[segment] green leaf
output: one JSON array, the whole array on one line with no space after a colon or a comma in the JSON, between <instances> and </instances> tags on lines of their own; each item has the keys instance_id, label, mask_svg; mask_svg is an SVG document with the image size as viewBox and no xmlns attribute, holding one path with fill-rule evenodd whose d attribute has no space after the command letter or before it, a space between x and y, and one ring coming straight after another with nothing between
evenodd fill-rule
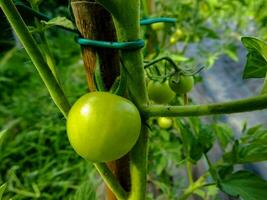
<instances>
[{"instance_id":1,"label":"green leaf","mask_svg":"<svg viewBox=\"0 0 267 200\"><path fill-rule=\"evenodd\" d=\"M248 129L248 131L240 138L240 142L243 144L248 144L250 143L257 144L261 145L260 144L266 145L267 143L267 129L263 129L262 125L258 125Z\"/></svg>"},{"instance_id":2,"label":"green leaf","mask_svg":"<svg viewBox=\"0 0 267 200\"><path fill-rule=\"evenodd\" d=\"M238 50L237 46L231 43L228 45L227 45L224 51L225 54L234 61L237 62L238 62L239 58L238 57L237 50Z\"/></svg>"},{"instance_id":3,"label":"green leaf","mask_svg":"<svg viewBox=\"0 0 267 200\"><path fill-rule=\"evenodd\" d=\"M19 118L14 120L13 120L8 123L4 126L2 130L0 130L0 150L2 150L4 145L6 141L8 136L9 130L15 127L21 120L21 118Z\"/></svg>"},{"instance_id":4,"label":"green leaf","mask_svg":"<svg viewBox=\"0 0 267 200\"><path fill-rule=\"evenodd\" d=\"M40 21L47 26L45 27L48 28L55 26L59 26L73 30L75 30L75 27L73 23L71 22L73 21L71 21L65 17L58 17L54 18L46 22L47 21Z\"/></svg>"},{"instance_id":5,"label":"green leaf","mask_svg":"<svg viewBox=\"0 0 267 200\"><path fill-rule=\"evenodd\" d=\"M185 56L177 54L173 54L172 56L171 54L172 59L176 61L177 62L185 62L189 60L189 58Z\"/></svg>"},{"instance_id":6,"label":"green leaf","mask_svg":"<svg viewBox=\"0 0 267 200\"><path fill-rule=\"evenodd\" d=\"M198 30L201 35L203 35L203 37L206 37L214 39L219 39L219 37L217 33L213 30L209 28L204 26L200 26L199 28L198 26Z\"/></svg>"},{"instance_id":7,"label":"green leaf","mask_svg":"<svg viewBox=\"0 0 267 200\"><path fill-rule=\"evenodd\" d=\"M267 160L267 145L249 144L251 145L242 146L240 145L238 149L238 157L237 162L240 163L258 162L265 161Z\"/></svg>"},{"instance_id":8,"label":"green leaf","mask_svg":"<svg viewBox=\"0 0 267 200\"><path fill-rule=\"evenodd\" d=\"M193 132L188 125L182 123L178 120L176 120L181 132L183 145L184 152L187 158L190 158L190 161L195 164L198 160L202 157L203 153L201 145L198 141L196 136L193 133Z\"/></svg>"},{"instance_id":9,"label":"green leaf","mask_svg":"<svg viewBox=\"0 0 267 200\"><path fill-rule=\"evenodd\" d=\"M261 95L266 94L267 94L267 74L266 72L266 76L264 81L262 90L261 91Z\"/></svg>"},{"instance_id":10,"label":"green leaf","mask_svg":"<svg viewBox=\"0 0 267 200\"><path fill-rule=\"evenodd\" d=\"M0 200L2 199L3 195L4 192L7 186L6 182L5 184L1 185L0 188Z\"/></svg>"},{"instance_id":11,"label":"green leaf","mask_svg":"<svg viewBox=\"0 0 267 200\"><path fill-rule=\"evenodd\" d=\"M227 165L218 166L217 168L217 172L221 179L223 179L227 176L232 173L234 169L233 166L234 165L229 165L225 164Z\"/></svg>"},{"instance_id":12,"label":"green leaf","mask_svg":"<svg viewBox=\"0 0 267 200\"><path fill-rule=\"evenodd\" d=\"M233 131L228 125L221 123L216 123L218 124L214 124L213 126L215 133L216 136L218 141L219 141L219 143L223 150L224 149L225 149L230 142L233 141Z\"/></svg>"},{"instance_id":13,"label":"green leaf","mask_svg":"<svg viewBox=\"0 0 267 200\"><path fill-rule=\"evenodd\" d=\"M253 78L263 78L266 76L267 68L267 45L264 41L251 37L242 37L242 42L245 47L248 51L247 58L247 62L243 73L243 77L244 79Z\"/></svg>"},{"instance_id":14,"label":"green leaf","mask_svg":"<svg viewBox=\"0 0 267 200\"><path fill-rule=\"evenodd\" d=\"M247 130L243 135L234 145L231 152L225 153L223 157L227 162L240 164L242 163L257 162L266 161L267 159L267 129L263 129L262 125L257 125Z\"/></svg>"},{"instance_id":15,"label":"green leaf","mask_svg":"<svg viewBox=\"0 0 267 200\"><path fill-rule=\"evenodd\" d=\"M223 180L219 183L219 186L222 191L232 196L236 197L240 197L244 200L266 200L267 194L267 181L264 180L252 173L248 171L239 171L235 173L228 176Z\"/></svg>"},{"instance_id":16,"label":"green leaf","mask_svg":"<svg viewBox=\"0 0 267 200\"><path fill-rule=\"evenodd\" d=\"M201 145L195 137L193 137L191 141L190 148L190 154L189 154L191 159L193 160L191 160L194 164L199 160L200 160L203 154L203 150Z\"/></svg>"},{"instance_id":17,"label":"green leaf","mask_svg":"<svg viewBox=\"0 0 267 200\"><path fill-rule=\"evenodd\" d=\"M206 153L212 148L215 137L214 139L214 135L212 131L209 127L201 127L201 128L198 135L197 136L198 138L197 139L199 143L201 146L203 152Z\"/></svg>"},{"instance_id":18,"label":"green leaf","mask_svg":"<svg viewBox=\"0 0 267 200\"><path fill-rule=\"evenodd\" d=\"M28 0L28 2L32 5L36 5L37 6L41 3L42 3L43 0Z\"/></svg>"}]
</instances>

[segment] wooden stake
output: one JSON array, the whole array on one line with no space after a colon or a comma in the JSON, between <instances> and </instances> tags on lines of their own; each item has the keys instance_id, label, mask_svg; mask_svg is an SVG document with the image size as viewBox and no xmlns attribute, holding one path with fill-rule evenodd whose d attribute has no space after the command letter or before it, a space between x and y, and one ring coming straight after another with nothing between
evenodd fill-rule
<instances>
[{"instance_id":1,"label":"wooden stake","mask_svg":"<svg viewBox=\"0 0 267 200\"><path fill-rule=\"evenodd\" d=\"M72 0L71 4L76 24L77 27L81 35L81 37L90 39L108 41L116 41L116 31L112 19L111 15L101 6L94 1L90 0ZM118 50L100 48L96 49L86 46L82 46L82 52L84 64L87 76L88 86L90 91L95 91L96 89L93 79L93 76L96 65L96 53L98 54L101 61L100 64L101 72L103 80L107 89L111 87L114 81L119 74L119 69L120 63ZM130 191L129 156L127 155L119 160L108 163L109 167L121 184L126 191ZM111 191L107 188L106 200L116 200L116 198Z\"/></svg>"}]
</instances>

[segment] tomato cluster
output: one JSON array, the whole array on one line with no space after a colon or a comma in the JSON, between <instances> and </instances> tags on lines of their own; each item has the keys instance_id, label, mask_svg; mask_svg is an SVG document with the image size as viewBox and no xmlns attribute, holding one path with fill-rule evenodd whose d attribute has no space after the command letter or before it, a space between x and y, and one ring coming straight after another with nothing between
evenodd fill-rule
<instances>
[{"instance_id":1,"label":"tomato cluster","mask_svg":"<svg viewBox=\"0 0 267 200\"><path fill-rule=\"evenodd\" d=\"M150 99L159 104L168 104L175 96L175 94L181 95L189 92L193 89L194 85L194 80L193 76L189 76L177 74L175 74L169 78L169 80L163 82L150 80L148 83L148 95Z\"/></svg>"}]
</instances>

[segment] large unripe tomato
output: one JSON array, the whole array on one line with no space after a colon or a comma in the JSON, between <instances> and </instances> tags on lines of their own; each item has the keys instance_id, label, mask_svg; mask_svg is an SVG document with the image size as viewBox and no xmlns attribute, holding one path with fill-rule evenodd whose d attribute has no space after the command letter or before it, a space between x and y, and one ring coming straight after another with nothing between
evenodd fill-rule
<instances>
[{"instance_id":1,"label":"large unripe tomato","mask_svg":"<svg viewBox=\"0 0 267 200\"><path fill-rule=\"evenodd\" d=\"M85 159L94 162L105 162L118 159L130 151L138 139L141 127L141 120L139 112L135 105L130 101L122 97L106 92L92 92L85 95L78 99L72 107L68 115L67 122L67 132L70 143L76 152Z\"/></svg>"},{"instance_id":2,"label":"large unripe tomato","mask_svg":"<svg viewBox=\"0 0 267 200\"><path fill-rule=\"evenodd\" d=\"M162 83L157 81L149 81L148 86L148 92L149 98L155 102L155 103L162 104L166 104L170 102L175 96L175 94L170 88L167 81Z\"/></svg>"},{"instance_id":3,"label":"large unripe tomato","mask_svg":"<svg viewBox=\"0 0 267 200\"><path fill-rule=\"evenodd\" d=\"M159 117L157 120L159 127L163 129L168 129L172 127L172 119L167 117Z\"/></svg>"},{"instance_id":4,"label":"large unripe tomato","mask_svg":"<svg viewBox=\"0 0 267 200\"><path fill-rule=\"evenodd\" d=\"M170 78L169 83L170 88L176 93L179 94L183 94L188 92L191 91L194 85L194 80L193 76L176 75L175 75Z\"/></svg>"}]
</instances>

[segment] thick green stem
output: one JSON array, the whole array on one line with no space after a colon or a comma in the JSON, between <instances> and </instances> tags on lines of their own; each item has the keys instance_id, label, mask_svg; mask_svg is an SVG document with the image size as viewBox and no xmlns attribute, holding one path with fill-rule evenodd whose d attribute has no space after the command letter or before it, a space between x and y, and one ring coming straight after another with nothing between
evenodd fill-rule
<instances>
[{"instance_id":1,"label":"thick green stem","mask_svg":"<svg viewBox=\"0 0 267 200\"><path fill-rule=\"evenodd\" d=\"M112 15L115 25L119 42L133 41L140 39L140 0L131 0L127 1L123 0L97 0L97 2L101 3ZM121 56L124 64L126 68L127 78L127 85L128 93L130 97L133 101L139 108L143 105L148 105L148 97L145 82L145 77L143 65L143 60L141 50L132 50L128 51L121 51ZM147 160L147 133L148 131L143 122L143 127L141 131L139 139L137 143L130 153L130 161L131 183L131 189L130 200L138 200L145 199L146 189L146 182Z\"/></svg>"},{"instance_id":2,"label":"thick green stem","mask_svg":"<svg viewBox=\"0 0 267 200\"><path fill-rule=\"evenodd\" d=\"M66 118L70 106L66 97L64 93L52 73L44 59L37 45L32 36L27 28L26 24L25 24L11 0L0 0L0 5L2 9L13 29L16 33L20 41L24 47L31 59L36 68L45 84L53 100L58 107Z\"/></svg>"},{"instance_id":3,"label":"thick green stem","mask_svg":"<svg viewBox=\"0 0 267 200\"><path fill-rule=\"evenodd\" d=\"M267 109L267 94L259 96L253 97L252 97L239 100L231 101L223 103L218 103L202 105L177 106L159 105L144 106L142 110L144 116L150 117L165 116L201 116L219 114L227 114L245 112L258 110Z\"/></svg>"},{"instance_id":4,"label":"thick green stem","mask_svg":"<svg viewBox=\"0 0 267 200\"><path fill-rule=\"evenodd\" d=\"M144 124L141 131L141 135L137 143L134 147L130 153L130 163L131 183L131 193L129 199L130 200L141 200L145 199L146 193L146 184L147 166L147 162L148 142L148 128Z\"/></svg>"},{"instance_id":5,"label":"thick green stem","mask_svg":"<svg viewBox=\"0 0 267 200\"><path fill-rule=\"evenodd\" d=\"M193 182L193 178L192 173L191 164L189 160L186 161L187 168L187 172L189 184L189 186L193 184L194 180Z\"/></svg>"},{"instance_id":6,"label":"thick green stem","mask_svg":"<svg viewBox=\"0 0 267 200\"><path fill-rule=\"evenodd\" d=\"M105 163L96 163L94 164L99 173L111 190L116 196L118 200L126 200L128 196L128 195L116 179L116 178L108 167Z\"/></svg>"},{"instance_id":7,"label":"thick green stem","mask_svg":"<svg viewBox=\"0 0 267 200\"><path fill-rule=\"evenodd\" d=\"M120 42L132 41L140 39L140 22L139 24L140 18L140 0L132 0L128 1L122 0L116 0L112 1L108 0L97 0L97 2L101 3L105 8L111 12L116 28L119 43ZM148 98L146 90L144 69L143 68L143 60L141 50L130 50L128 51L126 50L121 52L121 56L125 66L126 66L128 75L128 85L127 85L130 97L135 103L139 107L144 104L148 104Z\"/></svg>"}]
</instances>

